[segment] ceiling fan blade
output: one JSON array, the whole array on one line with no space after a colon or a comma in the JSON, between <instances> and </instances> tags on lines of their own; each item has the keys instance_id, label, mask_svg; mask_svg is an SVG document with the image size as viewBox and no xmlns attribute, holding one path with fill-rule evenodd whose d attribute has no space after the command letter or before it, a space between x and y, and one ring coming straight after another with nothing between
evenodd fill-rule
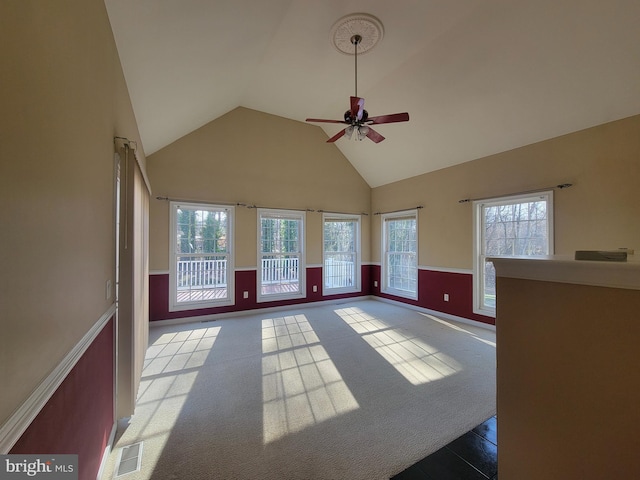
<instances>
[{"instance_id":1,"label":"ceiling fan blade","mask_svg":"<svg viewBox=\"0 0 640 480\"><path fill-rule=\"evenodd\" d=\"M346 129L343 129L335 135L329 139L328 139L326 143L332 143L344 136L346 132ZM345 122L340 122L343 123Z\"/></svg>"},{"instance_id":2,"label":"ceiling fan blade","mask_svg":"<svg viewBox=\"0 0 640 480\"><path fill-rule=\"evenodd\" d=\"M348 124L348 123L342 120L319 119L310 118L308 118L304 121L311 122L317 123L315 122L322 123L337 123Z\"/></svg>"},{"instance_id":3,"label":"ceiling fan blade","mask_svg":"<svg viewBox=\"0 0 640 480\"><path fill-rule=\"evenodd\" d=\"M402 122L409 121L409 114L406 112L400 113L370 117L368 118L367 123L374 124L380 124Z\"/></svg>"},{"instance_id":4,"label":"ceiling fan blade","mask_svg":"<svg viewBox=\"0 0 640 480\"><path fill-rule=\"evenodd\" d=\"M375 143L379 143L385 139L385 137L380 134L372 129L370 127L369 129L366 136L370 139Z\"/></svg>"},{"instance_id":5,"label":"ceiling fan blade","mask_svg":"<svg viewBox=\"0 0 640 480\"><path fill-rule=\"evenodd\" d=\"M359 120L362 116L362 112L364 109L364 100L363 98L351 96L350 99L350 113L352 119L358 118Z\"/></svg>"}]
</instances>

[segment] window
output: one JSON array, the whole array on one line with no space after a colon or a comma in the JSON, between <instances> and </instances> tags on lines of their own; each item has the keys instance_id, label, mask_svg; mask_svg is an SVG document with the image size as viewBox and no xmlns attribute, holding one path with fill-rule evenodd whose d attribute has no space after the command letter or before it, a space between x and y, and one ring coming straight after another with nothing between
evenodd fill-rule
<instances>
[{"instance_id":1,"label":"window","mask_svg":"<svg viewBox=\"0 0 640 480\"><path fill-rule=\"evenodd\" d=\"M171 202L171 253L170 278L170 310L174 311L225 305L234 304L233 281L234 270L232 253L233 241L232 230L234 207Z\"/></svg>"},{"instance_id":2,"label":"window","mask_svg":"<svg viewBox=\"0 0 640 480\"><path fill-rule=\"evenodd\" d=\"M547 255L553 253L553 222L552 191L531 195L526 195L474 202L475 243L474 288L474 312L495 317L496 298L495 279L495 271L492 263L485 260L489 256L526 256Z\"/></svg>"},{"instance_id":3,"label":"window","mask_svg":"<svg viewBox=\"0 0 640 480\"><path fill-rule=\"evenodd\" d=\"M329 214L323 214L323 294L327 295L341 293L360 291L360 217L351 215Z\"/></svg>"},{"instance_id":4,"label":"window","mask_svg":"<svg viewBox=\"0 0 640 480\"><path fill-rule=\"evenodd\" d=\"M268 301L306 297L305 284L304 245L304 228L305 212L281 210L258 209L258 246L259 250L258 273L258 301Z\"/></svg>"},{"instance_id":5,"label":"window","mask_svg":"<svg viewBox=\"0 0 640 480\"><path fill-rule=\"evenodd\" d=\"M385 293L409 298L417 300L417 211L409 211L383 215L382 220L383 255L382 270L382 282L381 289Z\"/></svg>"}]
</instances>

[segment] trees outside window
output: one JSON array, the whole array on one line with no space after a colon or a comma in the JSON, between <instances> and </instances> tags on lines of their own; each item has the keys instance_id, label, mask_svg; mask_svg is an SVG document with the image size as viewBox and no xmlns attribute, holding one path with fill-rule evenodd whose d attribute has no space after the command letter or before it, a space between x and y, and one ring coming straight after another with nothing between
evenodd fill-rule
<instances>
[{"instance_id":1,"label":"trees outside window","mask_svg":"<svg viewBox=\"0 0 640 480\"><path fill-rule=\"evenodd\" d=\"M304 228L305 212L283 210L259 209L258 214L259 257L258 266L258 301L265 301L298 298L306 297L305 285L306 269L304 262Z\"/></svg>"},{"instance_id":2,"label":"trees outside window","mask_svg":"<svg viewBox=\"0 0 640 480\"><path fill-rule=\"evenodd\" d=\"M413 299L417 299L417 210L387 214L382 216L382 231L383 244L381 290L386 293Z\"/></svg>"},{"instance_id":3,"label":"trees outside window","mask_svg":"<svg viewBox=\"0 0 640 480\"><path fill-rule=\"evenodd\" d=\"M360 217L352 215L332 214L323 214L323 293L329 295L333 294L360 291Z\"/></svg>"},{"instance_id":4,"label":"trees outside window","mask_svg":"<svg viewBox=\"0 0 640 480\"><path fill-rule=\"evenodd\" d=\"M474 290L474 312L495 316L496 299L495 278L495 271L492 263L485 258L495 256L535 256L553 254L553 216L552 191L537 194L507 197L474 202L475 243Z\"/></svg>"},{"instance_id":5,"label":"trees outside window","mask_svg":"<svg viewBox=\"0 0 640 480\"><path fill-rule=\"evenodd\" d=\"M172 230L170 278L170 310L181 310L233 304L233 280L232 233L233 207L171 202L171 220Z\"/></svg>"}]
</instances>

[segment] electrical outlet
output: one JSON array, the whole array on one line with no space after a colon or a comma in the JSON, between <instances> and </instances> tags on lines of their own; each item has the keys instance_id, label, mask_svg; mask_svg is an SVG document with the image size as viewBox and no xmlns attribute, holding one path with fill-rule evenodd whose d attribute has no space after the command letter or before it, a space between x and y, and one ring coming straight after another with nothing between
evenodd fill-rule
<instances>
[{"instance_id":1,"label":"electrical outlet","mask_svg":"<svg viewBox=\"0 0 640 480\"><path fill-rule=\"evenodd\" d=\"M244 291L243 293L243 297L244 299L248 299L249 293L248 291Z\"/></svg>"},{"instance_id":2,"label":"electrical outlet","mask_svg":"<svg viewBox=\"0 0 640 480\"><path fill-rule=\"evenodd\" d=\"M444 296L444 301L447 302L449 301L449 294L445 293Z\"/></svg>"},{"instance_id":3,"label":"electrical outlet","mask_svg":"<svg viewBox=\"0 0 640 480\"><path fill-rule=\"evenodd\" d=\"M312 290L313 288L313 292L317 292L317 285L313 285Z\"/></svg>"},{"instance_id":4,"label":"electrical outlet","mask_svg":"<svg viewBox=\"0 0 640 480\"><path fill-rule=\"evenodd\" d=\"M374 287L378 287L378 281L376 280L374 280L373 284L374 282Z\"/></svg>"}]
</instances>

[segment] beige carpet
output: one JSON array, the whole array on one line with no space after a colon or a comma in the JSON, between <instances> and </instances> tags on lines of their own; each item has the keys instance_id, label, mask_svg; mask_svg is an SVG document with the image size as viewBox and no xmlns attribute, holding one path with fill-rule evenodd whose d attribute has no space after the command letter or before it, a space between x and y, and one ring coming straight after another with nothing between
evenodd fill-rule
<instances>
[{"instance_id":1,"label":"beige carpet","mask_svg":"<svg viewBox=\"0 0 640 480\"><path fill-rule=\"evenodd\" d=\"M210 322L152 328L137 408L127 428L119 433L103 477L112 479L120 447L143 441L141 471L126 475L125 479L387 479L495 414L495 333L489 330L439 319L403 307L374 300L363 300L334 305L309 306L287 311L254 314Z\"/></svg>"}]
</instances>

